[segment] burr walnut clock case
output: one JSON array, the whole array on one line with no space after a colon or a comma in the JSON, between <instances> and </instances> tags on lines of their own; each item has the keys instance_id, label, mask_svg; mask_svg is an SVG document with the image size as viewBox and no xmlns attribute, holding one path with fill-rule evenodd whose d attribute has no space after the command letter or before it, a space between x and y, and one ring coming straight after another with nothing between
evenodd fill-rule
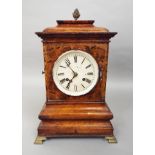
<instances>
[{"instance_id":1,"label":"burr walnut clock case","mask_svg":"<svg viewBox=\"0 0 155 155\"><path fill-rule=\"evenodd\" d=\"M43 45L44 68L46 87L46 101L39 115L39 119L41 120L38 130L38 134L35 143L42 144L47 138L56 137L105 137L109 143L115 143L116 141L113 132L113 127L110 121L113 117L113 115L105 101L105 97L107 73L109 46L110 39L118 33L114 32L110 32L105 28L100 28L93 25L94 21L92 20L58 20L56 27L47 28L42 32L35 32L42 39Z\"/></svg>"}]
</instances>

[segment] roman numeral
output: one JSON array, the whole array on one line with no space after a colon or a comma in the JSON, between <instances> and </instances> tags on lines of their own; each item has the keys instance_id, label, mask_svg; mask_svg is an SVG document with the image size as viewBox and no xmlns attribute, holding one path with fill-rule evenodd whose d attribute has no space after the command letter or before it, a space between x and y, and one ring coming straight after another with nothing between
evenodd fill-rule
<instances>
[{"instance_id":1,"label":"roman numeral","mask_svg":"<svg viewBox=\"0 0 155 155\"><path fill-rule=\"evenodd\" d=\"M88 72L87 75L93 75L93 72Z\"/></svg>"},{"instance_id":2,"label":"roman numeral","mask_svg":"<svg viewBox=\"0 0 155 155\"><path fill-rule=\"evenodd\" d=\"M91 65L91 64L87 66L86 65L86 69L90 67Z\"/></svg>"},{"instance_id":3,"label":"roman numeral","mask_svg":"<svg viewBox=\"0 0 155 155\"><path fill-rule=\"evenodd\" d=\"M58 67L65 68L67 67L61 66Z\"/></svg>"},{"instance_id":4,"label":"roman numeral","mask_svg":"<svg viewBox=\"0 0 155 155\"><path fill-rule=\"evenodd\" d=\"M66 81L65 77L64 79L60 80L61 85L62 84Z\"/></svg>"},{"instance_id":5,"label":"roman numeral","mask_svg":"<svg viewBox=\"0 0 155 155\"><path fill-rule=\"evenodd\" d=\"M74 62L77 63L77 56L75 54L74 58Z\"/></svg>"},{"instance_id":6,"label":"roman numeral","mask_svg":"<svg viewBox=\"0 0 155 155\"><path fill-rule=\"evenodd\" d=\"M74 85L74 91L77 91L77 85Z\"/></svg>"},{"instance_id":7,"label":"roman numeral","mask_svg":"<svg viewBox=\"0 0 155 155\"><path fill-rule=\"evenodd\" d=\"M91 80L87 78L83 78L82 80L88 83L91 83Z\"/></svg>"},{"instance_id":8,"label":"roman numeral","mask_svg":"<svg viewBox=\"0 0 155 155\"><path fill-rule=\"evenodd\" d=\"M86 87L82 84L81 84L84 89Z\"/></svg>"},{"instance_id":9,"label":"roman numeral","mask_svg":"<svg viewBox=\"0 0 155 155\"><path fill-rule=\"evenodd\" d=\"M69 59L67 57L65 60L66 65L69 66L71 65L69 64L71 64Z\"/></svg>"},{"instance_id":10,"label":"roman numeral","mask_svg":"<svg viewBox=\"0 0 155 155\"><path fill-rule=\"evenodd\" d=\"M83 61L84 63L86 56L81 63L82 65L83 63Z\"/></svg>"},{"instance_id":11,"label":"roman numeral","mask_svg":"<svg viewBox=\"0 0 155 155\"><path fill-rule=\"evenodd\" d=\"M58 76L64 75L64 73L58 73Z\"/></svg>"}]
</instances>

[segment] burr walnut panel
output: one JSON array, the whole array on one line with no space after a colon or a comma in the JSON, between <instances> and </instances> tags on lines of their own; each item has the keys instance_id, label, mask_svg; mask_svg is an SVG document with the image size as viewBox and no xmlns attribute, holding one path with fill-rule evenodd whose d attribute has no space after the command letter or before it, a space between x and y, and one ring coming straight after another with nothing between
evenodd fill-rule
<instances>
[{"instance_id":1,"label":"burr walnut panel","mask_svg":"<svg viewBox=\"0 0 155 155\"><path fill-rule=\"evenodd\" d=\"M46 91L47 99L50 100L57 100L61 101L63 100L72 101L73 99L78 102L79 100L87 102L87 101L91 102L92 101L104 101L105 96L106 78L107 69L108 57L108 43L77 43L59 43L43 42L44 52L45 73L46 85ZM85 95L80 96L76 97L66 95L59 90L54 83L52 74L52 70L55 62L61 54L70 50L81 50L86 52L90 54L94 57L97 62L99 66L100 73L99 77L100 76L99 80L96 85L92 90L92 91ZM102 92L101 90L102 87Z\"/></svg>"}]
</instances>

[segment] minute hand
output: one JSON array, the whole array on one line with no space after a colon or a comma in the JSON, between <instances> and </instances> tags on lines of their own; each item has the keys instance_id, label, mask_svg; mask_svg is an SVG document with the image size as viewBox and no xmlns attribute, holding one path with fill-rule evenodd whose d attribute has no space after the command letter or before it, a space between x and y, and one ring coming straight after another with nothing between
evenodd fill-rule
<instances>
[{"instance_id":1,"label":"minute hand","mask_svg":"<svg viewBox=\"0 0 155 155\"><path fill-rule=\"evenodd\" d=\"M69 67L69 68L73 73L74 75L75 73L71 67L70 68L70 64L71 64L69 60L66 59L65 64L66 62L67 67Z\"/></svg>"},{"instance_id":2,"label":"minute hand","mask_svg":"<svg viewBox=\"0 0 155 155\"><path fill-rule=\"evenodd\" d=\"M73 70L70 66L71 65L68 65L69 69L73 72L73 74L77 73L74 71Z\"/></svg>"}]
</instances>

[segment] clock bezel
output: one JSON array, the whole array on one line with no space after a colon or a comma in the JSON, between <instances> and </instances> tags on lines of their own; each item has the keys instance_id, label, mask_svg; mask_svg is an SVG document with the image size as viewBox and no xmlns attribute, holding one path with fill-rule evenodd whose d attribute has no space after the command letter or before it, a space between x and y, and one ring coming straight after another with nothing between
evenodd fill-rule
<instances>
[{"instance_id":1,"label":"clock bezel","mask_svg":"<svg viewBox=\"0 0 155 155\"><path fill-rule=\"evenodd\" d=\"M70 96L81 96L89 93L96 85L98 81L99 77L99 68L97 63L95 59L91 54L87 52L82 50L73 49L68 51L67 51L60 55L54 63L53 70L52 69L53 80L57 88L63 93ZM82 55L85 55L90 61L91 62L92 62L94 69L95 73L94 71L94 77L95 77L91 85L86 89L82 91L78 92L72 92L67 90L61 86L57 79L57 64L58 64L60 63L56 63L60 61L60 59L66 55L70 54L71 53L79 53L77 52L82 53Z\"/></svg>"}]
</instances>

